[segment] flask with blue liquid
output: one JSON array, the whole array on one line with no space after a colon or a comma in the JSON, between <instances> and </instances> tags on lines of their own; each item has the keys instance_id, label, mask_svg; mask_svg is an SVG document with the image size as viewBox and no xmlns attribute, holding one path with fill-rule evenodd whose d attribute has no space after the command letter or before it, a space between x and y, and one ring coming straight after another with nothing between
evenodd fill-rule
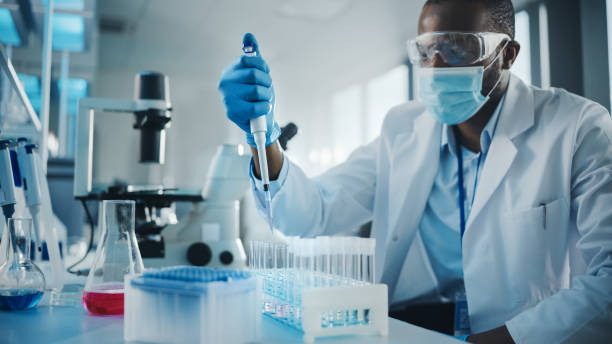
<instances>
[{"instance_id":1,"label":"flask with blue liquid","mask_svg":"<svg viewBox=\"0 0 612 344\"><path fill-rule=\"evenodd\" d=\"M41 299L43 295L45 286L45 279L42 272L30 259L30 237L32 226L32 219L12 218L8 220L8 236L4 236L8 241L8 248L6 252L5 262L0 267L0 310L20 310L29 309L35 307Z\"/></svg>"}]
</instances>

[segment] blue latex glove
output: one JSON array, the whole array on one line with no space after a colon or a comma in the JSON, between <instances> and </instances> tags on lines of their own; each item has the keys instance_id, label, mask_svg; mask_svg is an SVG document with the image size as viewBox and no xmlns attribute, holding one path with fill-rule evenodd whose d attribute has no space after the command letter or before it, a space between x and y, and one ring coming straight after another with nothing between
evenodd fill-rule
<instances>
[{"instance_id":1,"label":"blue latex glove","mask_svg":"<svg viewBox=\"0 0 612 344\"><path fill-rule=\"evenodd\" d=\"M245 131L248 145L255 146L254 138L250 131L249 120L262 115L266 116L267 129L266 138L266 146L276 142L281 132L279 125L274 119L273 115L275 99L274 91L268 65L261 57L255 37L248 32L243 39L243 45L255 47L256 57L240 56L224 70L219 83L218 88L222 95L227 117Z\"/></svg>"}]
</instances>

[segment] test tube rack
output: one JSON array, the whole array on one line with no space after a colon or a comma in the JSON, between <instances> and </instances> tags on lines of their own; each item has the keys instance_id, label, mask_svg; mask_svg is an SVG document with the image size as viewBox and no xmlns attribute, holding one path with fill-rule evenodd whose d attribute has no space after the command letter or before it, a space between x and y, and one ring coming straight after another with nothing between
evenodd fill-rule
<instances>
[{"instance_id":1,"label":"test tube rack","mask_svg":"<svg viewBox=\"0 0 612 344\"><path fill-rule=\"evenodd\" d=\"M388 297L386 284L374 284L374 257L375 239L347 237L328 237L306 238L288 237L288 243L274 243L253 241L249 243L249 267L261 278L263 287L262 312L265 315L303 332L303 341L309 343L316 338L343 335L388 335Z\"/></svg>"}]
</instances>

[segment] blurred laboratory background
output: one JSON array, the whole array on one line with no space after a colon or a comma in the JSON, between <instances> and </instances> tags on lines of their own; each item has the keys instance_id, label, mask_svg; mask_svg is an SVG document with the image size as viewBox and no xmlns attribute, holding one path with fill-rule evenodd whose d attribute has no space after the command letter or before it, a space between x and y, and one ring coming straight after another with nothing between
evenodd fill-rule
<instances>
[{"instance_id":1,"label":"blurred laboratory background","mask_svg":"<svg viewBox=\"0 0 612 344\"><path fill-rule=\"evenodd\" d=\"M277 98L276 119L283 126L293 121L299 129L297 135L287 143L287 153L311 175L315 175L343 161L353 149L374 139L378 134L385 114L392 106L413 99L416 93L411 66L407 58L406 41L417 35L417 19L425 0L308 0L215 1L211 0L55 0L50 11L45 0L0 0L0 35L4 53L11 62L36 115L32 129L47 168L53 210L67 228L68 236L80 236L87 224L84 211L73 194L77 103L82 96L133 100L136 74L142 71L158 71L168 76L172 115L166 142L164 164L140 164L139 159L140 131L133 128L134 116L116 112L95 118L93 146L93 185L104 186L121 181L125 183L200 190L204 187L215 152L224 143L245 144L244 134L227 119L217 86L223 68L240 55L243 34L250 31L257 36L261 53L270 66ZM612 0L516 0L516 39L522 46L513 72L527 82L540 87L562 87L596 101L610 109L610 30L612 26ZM250 193L245 193L242 227L261 221L255 216ZM179 222L189 208L177 204Z\"/></svg>"}]
</instances>

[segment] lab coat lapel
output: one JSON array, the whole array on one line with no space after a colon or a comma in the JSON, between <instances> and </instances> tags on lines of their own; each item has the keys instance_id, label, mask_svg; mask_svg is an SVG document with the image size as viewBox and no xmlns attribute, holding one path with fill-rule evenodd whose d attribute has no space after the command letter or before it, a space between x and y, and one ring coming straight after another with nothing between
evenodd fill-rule
<instances>
[{"instance_id":1,"label":"lab coat lapel","mask_svg":"<svg viewBox=\"0 0 612 344\"><path fill-rule=\"evenodd\" d=\"M528 87L517 77L511 74L510 82L495 133L484 164L482 174L478 183L473 207L470 213L466 227L466 234L471 225L484 207L507 173L518 151L513 141L513 139L533 125L534 121L533 96Z\"/></svg>"},{"instance_id":2,"label":"lab coat lapel","mask_svg":"<svg viewBox=\"0 0 612 344\"><path fill-rule=\"evenodd\" d=\"M425 112L415 120L413 130L408 133L398 135L394 141L393 156L394 160L391 167L389 221L389 229L385 246L387 249L382 280L389 285L389 295L392 295L409 246L414 236L427 201L439 164L441 125L429 114ZM387 245L392 241L393 245Z\"/></svg>"},{"instance_id":3,"label":"lab coat lapel","mask_svg":"<svg viewBox=\"0 0 612 344\"><path fill-rule=\"evenodd\" d=\"M432 116L425 112L415 120L413 132L401 135L396 138L393 155L395 160L392 165L390 189L390 197L391 205L395 204L398 207L390 207L390 214L388 238L410 225L417 224L430 192L439 163L439 157L441 126Z\"/></svg>"}]
</instances>

